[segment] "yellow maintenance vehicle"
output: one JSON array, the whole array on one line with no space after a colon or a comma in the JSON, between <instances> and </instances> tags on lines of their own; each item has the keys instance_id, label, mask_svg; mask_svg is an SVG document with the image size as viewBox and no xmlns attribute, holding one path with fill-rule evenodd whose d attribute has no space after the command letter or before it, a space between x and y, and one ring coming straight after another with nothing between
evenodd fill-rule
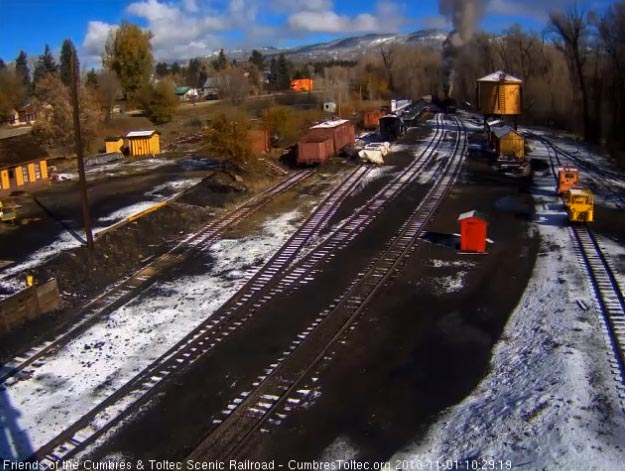
<instances>
[{"instance_id":1,"label":"yellow maintenance vehicle","mask_svg":"<svg viewBox=\"0 0 625 471\"><path fill-rule=\"evenodd\" d=\"M16 215L15 204L10 203L4 204L0 200L0 221L5 222L11 222L16 219Z\"/></svg>"},{"instance_id":2,"label":"yellow maintenance vehicle","mask_svg":"<svg viewBox=\"0 0 625 471\"><path fill-rule=\"evenodd\" d=\"M564 193L564 203L566 207L569 221L572 222L593 222L594 216L594 195L589 189L573 188Z\"/></svg>"}]
</instances>

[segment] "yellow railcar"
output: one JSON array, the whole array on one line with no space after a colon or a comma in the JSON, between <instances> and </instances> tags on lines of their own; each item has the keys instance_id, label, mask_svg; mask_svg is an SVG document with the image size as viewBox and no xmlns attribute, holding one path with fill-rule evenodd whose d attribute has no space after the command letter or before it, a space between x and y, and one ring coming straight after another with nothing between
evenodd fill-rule
<instances>
[{"instance_id":1,"label":"yellow railcar","mask_svg":"<svg viewBox=\"0 0 625 471\"><path fill-rule=\"evenodd\" d=\"M573 188L564 193L564 203L566 207L569 221L572 222L593 222L594 218L594 195L590 190Z\"/></svg>"}]
</instances>

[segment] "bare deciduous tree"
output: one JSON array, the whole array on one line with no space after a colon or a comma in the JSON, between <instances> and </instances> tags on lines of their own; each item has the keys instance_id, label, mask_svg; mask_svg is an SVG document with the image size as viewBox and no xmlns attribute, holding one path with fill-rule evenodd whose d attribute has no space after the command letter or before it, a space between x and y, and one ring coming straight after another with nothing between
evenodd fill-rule
<instances>
[{"instance_id":1,"label":"bare deciduous tree","mask_svg":"<svg viewBox=\"0 0 625 471\"><path fill-rule=\"evenodd\" d=\"M229 100L234 105L239 105L249 96L249 81L244 72L240 67L232 65L231 64L217 74L217 86L221 98Z\"/></svg>"},{"instance_id":2,"label":"bare deciduous tree","mask_svg":"<svg viewBox=\"0 0 625 471\"><path fill-rule=\"evenodd\" d=\"M579 91L582 107L583 132L586 139L594 138L594 130L590 118L589 99L584 68L587 61L586 49L588 38L588 28L584 14L575 5L565 12L552 12L549 17L548 31L551 35L555 47L566 57L572 78L577 84Z\"/></svg>"},{"instance_id":3,"label":"bare deciduous tree","mask_svg":"<svg viewBox=\"0 0 625 471\"><path fill-rule=\"evenodd\" d=\"M107 119L111 118L113 108L115 103L122 91L121 84L115 72L105 70L99 74L97 81L97 92L103 110Z\"/></svg>"}]
</instances>

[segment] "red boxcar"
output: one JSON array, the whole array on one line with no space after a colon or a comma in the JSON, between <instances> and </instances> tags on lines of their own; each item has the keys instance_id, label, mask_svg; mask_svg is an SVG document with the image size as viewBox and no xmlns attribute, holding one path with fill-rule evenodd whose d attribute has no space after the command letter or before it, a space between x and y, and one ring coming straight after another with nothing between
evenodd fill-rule
<instances>
[{"instance_id":1,"label":"red boxcar","mask_svg":"<svg viewBox=\"0 0 625 471\"><path fill-rule=\"evenodd\" d=\"M347 120L336 120L334 121L326 121L310 128L307 134L301 138L298 144L298 163L322 163L326 161L345 147L354 145L355 139L355 129L353 124Z\"/></svg>"},{"instance_id":2,"label":"red boxcar","mask_svg":"<svg viewBox=\"0 0 625 471\"><path fill-rule=\"evenodd\" d=\"M379 126L379 119L387 113L381 110L371 110L373 111L368 111L364 113L363 123L365 128L375 128Z\"/></svg>"},{"instance_id":3,"label":"red boxcar","mask_svg":"<svg viewBox=\"0 0 625 471\"><path fill-rule=\"evenodd\" d=\"M322 163L328 160L334 153L334 147L332 138L330 137L317 134L303 136L298 143L298 153L297 162L301 164Z\"/></svg>"}]
</instances>

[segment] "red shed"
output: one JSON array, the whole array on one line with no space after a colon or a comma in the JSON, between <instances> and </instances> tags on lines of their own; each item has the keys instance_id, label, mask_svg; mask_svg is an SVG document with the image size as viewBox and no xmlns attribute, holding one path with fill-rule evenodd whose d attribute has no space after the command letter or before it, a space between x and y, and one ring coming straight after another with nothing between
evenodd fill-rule
<instances>
[{"instance_id":1,"label":"red shed","mask_svg":"<svg viewBox=\"0 0 625 471\"><path fill-rule=\"evenodd\" d=\"M253 156L258 157L269 150L270 142L269 131L265 129L257 129L255 130L249 130L248 132L250 141L251 151Z\"/></svg>"},{"instance_id":2,"label":"red shed","mask_svg":"<svg viewBox=\"0 0 625 471\"><path fill-rule=\"evenodd\" d=\"M460 224L461 232L460 250L464 252L473 252L484 253L486 250L486 243L487 227L488 223L484 215L476 210L464 213L459 216L458 220Z\"/></svg>"}]
</instances>

